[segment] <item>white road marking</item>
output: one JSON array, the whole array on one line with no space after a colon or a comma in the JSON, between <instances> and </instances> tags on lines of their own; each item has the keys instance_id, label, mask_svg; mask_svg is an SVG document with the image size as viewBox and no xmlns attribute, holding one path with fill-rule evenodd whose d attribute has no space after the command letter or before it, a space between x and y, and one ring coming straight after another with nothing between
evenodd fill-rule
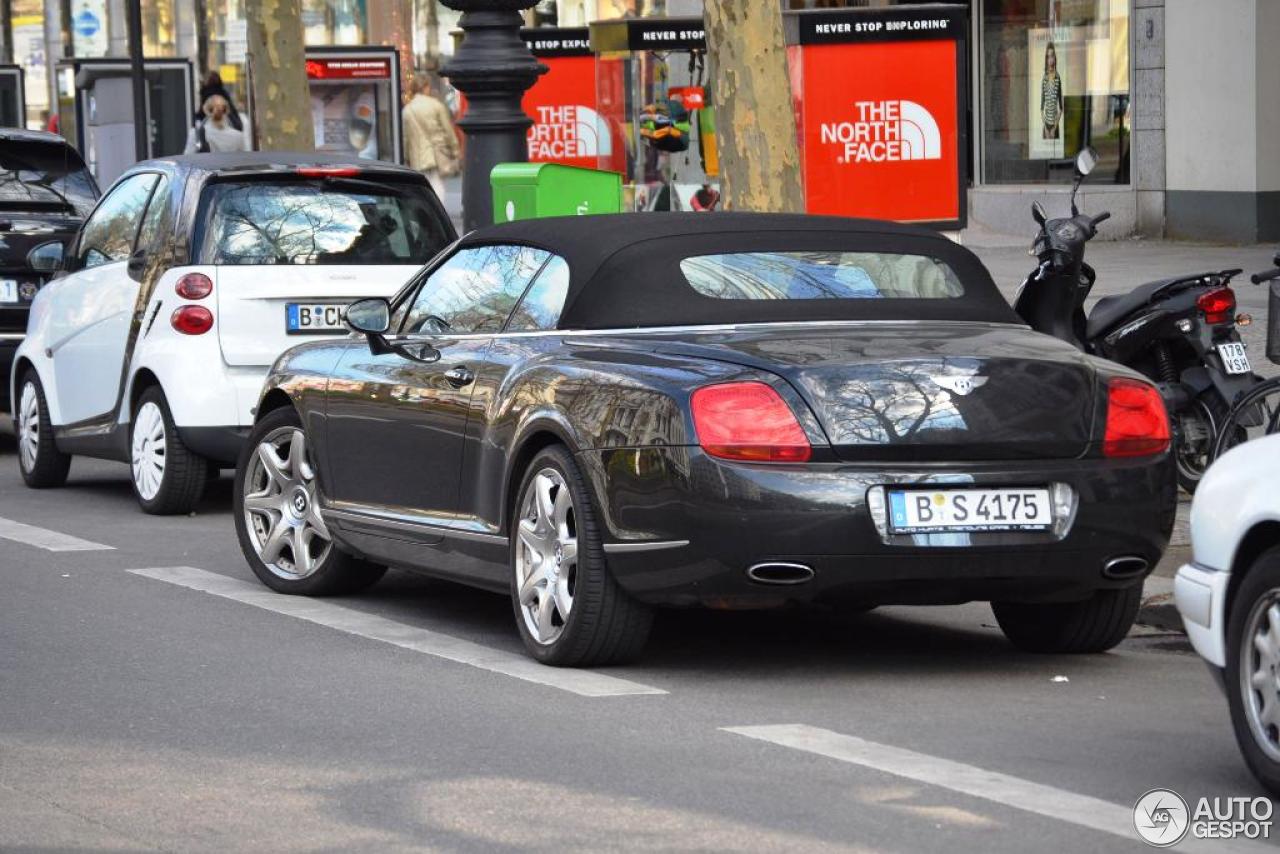
<instances>
[{"instance_id":1,"label":"white road marking","mask_svg":"<svg viewBox=\"0 0 1280 854\"><path fill-rule=\"evenodd\" d=\"M9 540L55 552L113 550L114 547L89 541L43 528L7 519L0 518L0 537Z\"/></svg>"},{"instance_id":2,"label":"white road marking","mask_svg":"<svg viewBox=\"0 0 1280 854\"><path fill-rule=\"evenodd\" d=\"M1137 845L1142 844L1135 828L1133 807L1121 805L954 761L870 741L821 728L798 724L722 727L723 731L865 767L1121 837ZM1273 847L1244 840L1198 840L1189 835L1175 847L1178 851L1251 852L1275 851ZM1189 807L1195 811L1195 801L1189 801Z\"/></svg>"},{"instance_id":3,"label":"white road marking","mask_svg":"<svg viewBox=\"0 0 1280 854\"><path fill-rule=\"evenodd\" d=\"M592 671L544 666L523 655L496 649L356 610L326 600L278 594L261 585L191 567L180 566L129 570L132 574L174 584L314 623L347 633L588 697L666 694L665 690Z\"/></svg>"}]
</instances>

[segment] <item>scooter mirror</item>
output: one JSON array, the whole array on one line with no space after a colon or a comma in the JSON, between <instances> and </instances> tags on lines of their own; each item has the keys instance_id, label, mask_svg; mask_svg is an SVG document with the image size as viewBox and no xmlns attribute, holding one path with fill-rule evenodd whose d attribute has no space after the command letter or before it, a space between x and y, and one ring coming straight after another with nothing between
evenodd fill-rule
<instances>
[{"instance_id":1,"label":"scooter mirror","mask_svg":"<svg viewBox=\"0 0 1280 854\"><path fill-rule=\"evenodd\" d=\"M1039 201L1033 201L1032 208L1032 214L1033 218L1037 224L1043 226L1046 221L1047 217L1045 210Z\"/></svg>"},{"instance_id":2,"label":"scooter mirror","mask_svg":"<svg viewBox=\"0 0 1280 854\"><path fill-rule=\"evenodd\" d=\"M1097 155L1095 150L1091 146L1086 146L1079 151L1076 160L1076 172L1078 176L1083 177L1089 175L1097 165Z\"/></svg>"}]
</instances>

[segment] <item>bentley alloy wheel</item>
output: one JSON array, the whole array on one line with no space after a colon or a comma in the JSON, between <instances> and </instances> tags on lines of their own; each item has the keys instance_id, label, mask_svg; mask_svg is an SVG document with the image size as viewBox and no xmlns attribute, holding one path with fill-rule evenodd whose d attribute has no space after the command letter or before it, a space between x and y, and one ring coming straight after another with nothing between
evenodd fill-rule
<instances>
[{"instance_id":1,"label":"bentley alloy wheel","mask_svg":"<svg viewBox=\"0 0 1280 854\"><path fill-rule=\"evenodd\" d=\"M572 494L562 475L549 466L539 471L527 485L520 504L515 566L520 611L529 634L539 645L553 644L563 633L573 608L577 577L578 555L577 524Z\"/></svg>"},{"instance_id":2,"label":"bentley alloy wheel","mask_svg":"<svg viewBox=\"0 0 1280 854\"><path fill-rule=\"evenodd\" d=\"M1273 762L1280 762L1280 589L1270 589L1255 602L1246 621L1239 653L1239 688L1252 737L1261 751Z\"/></svg>"},{"instance_id":3,"label":"bentley alloy wheel","mask_svg":"<svg viewBox=\"0 0 1280 854\"><path fill-rule=\"evenodd\" d=\"M319 513L314 469L308 458L305 435L299 427L285 426L276 429L259 441L249 462L244 481L243 511L245 524L258 557L269 571L286 580L304 579L312 575L324 560L332 546L330 534Z\"/></svg>"}]
</instances>

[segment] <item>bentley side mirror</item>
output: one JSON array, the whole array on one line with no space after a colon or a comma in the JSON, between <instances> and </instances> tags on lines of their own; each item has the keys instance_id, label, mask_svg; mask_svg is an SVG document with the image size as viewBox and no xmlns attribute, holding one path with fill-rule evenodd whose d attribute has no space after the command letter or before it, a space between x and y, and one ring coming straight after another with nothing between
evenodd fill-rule
<instances>
[{"instance_id":1,"label":"bentley side mirror","mask_svg":"<svg viewBox=\"0 0 1280 854\"><path fill-rule=\"evenodd\" d=\"M145 273L148 260L148 253L146 249L136 249L129 257L127 261L126 268L127 275L135 281L141 282Z\"/></svg>"},{"instance_id":2,"label":"bentley side mirror","mask_svg":"<svg viewBox=\"0 0 1280 854\"><path fill-rule=\"evenodd\" d=\"M64 254L64 245L58 241L50 241L38 245L31 249L27 256L27 265L33 270L43 273L52 273L57 271L61 266Z\"/></svg>"},{"instance_id":3,"label":"bentley side mirror","mask_svg":"<svg viewBox=\"0 0 1280 854\"><path fill-rule=\"evenodd\" d=\"M1032 214L1033 218L1038 225L1042 226L1045 224L1047 217L1045 210L1041 203L1038 201L1033 201L1032 208Z\"/></svg>"},{"instance_id":4,"label":"bentley side mirror","mask_svg":"<svg viewBox=\"0 0 1280 854\"><path fill-rule=\"evenodd\" d=\"M1086 146L1079 151L1076 160L1075 167L1077 175L1082 178L1089 175L1097 165L1097 152L1090 146Z\"/></svg>"},{"instance_id":5,"label":"bentley side mirror","mask_svg":"<svg viewBox=\"0 0 1280 854\"><path fill-rule=\"evenodd\" d=\"M384 298L368 298L352 303L345 312L345 321L348 327L357 332L370 336L381 336L388 331L390 324L390 303Z\"/></svg>"}]
</instances>

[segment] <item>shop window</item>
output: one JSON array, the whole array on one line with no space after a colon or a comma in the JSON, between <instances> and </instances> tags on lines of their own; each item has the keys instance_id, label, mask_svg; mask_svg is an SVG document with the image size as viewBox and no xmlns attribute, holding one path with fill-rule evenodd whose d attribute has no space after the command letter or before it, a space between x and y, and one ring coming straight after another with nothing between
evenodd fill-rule
<instances>
[{"instance_id":1,"label":"shop window","mask_svg":"<svg viewBox=\"0 0 1280 854\"><path fill-rule=\"evenodd\" d=\"M987 0L981 6L981 175L984 183L1068 183L1073 179L1072 161L1082 146L1091 145L1100 153L1093 180L1129 184L1131 115L1128 0Z\"/></svg>"}]
</instances>

